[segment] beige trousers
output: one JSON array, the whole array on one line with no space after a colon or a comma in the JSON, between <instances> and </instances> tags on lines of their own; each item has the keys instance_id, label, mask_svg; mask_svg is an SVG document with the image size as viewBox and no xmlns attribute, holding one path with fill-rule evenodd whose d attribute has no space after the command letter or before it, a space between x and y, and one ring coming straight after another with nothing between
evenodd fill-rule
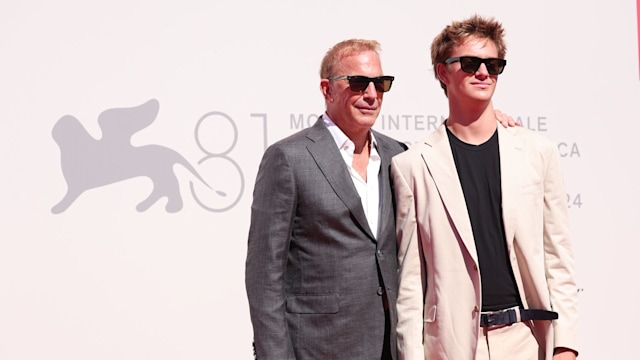
<instances>
[{"instance_id":1,"label":"beige trousers","mask_svg":"<svg viewBox=\"0 0 640 360\"><path fill-rule=\"evenodd\" d=\"M545 355L544 350L540 348L536 340L530 327L530 321L525 321L503 326L489 327L480 327L475 360L544 360Z\"/></svg>"}]
</instances>

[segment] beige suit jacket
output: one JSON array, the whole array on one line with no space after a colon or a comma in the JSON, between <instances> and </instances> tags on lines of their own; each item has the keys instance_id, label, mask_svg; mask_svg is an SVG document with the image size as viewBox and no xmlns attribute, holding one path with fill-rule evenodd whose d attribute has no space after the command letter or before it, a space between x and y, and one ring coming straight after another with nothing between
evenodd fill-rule
<instances>
[{"instance_id":1,"label":"beige suit jacket","mask_svg":"<svg viewBox=\"0 0 640 360\"><path fill-rule=\"evenodd\" d=\"M464 197L444 124L424 140L392 159L391 170L397 204L397 222L399 273L399 287L397 304L398 318L397 330L399 359L434 360L439 359L462 360L475 358L481 305L481 283L475 243ZM555 143L532 131L519 127L505 128L497 125L501 162L502 201L505 232L509 256L521 299L525 308L554 310L559 313L559 319L553 321L534 321L534 331L547 359L551 359L554 346L577 349L577 289L574 278L574 264L569 235L567 202L560 166L560 157Z\"/></svg>"}]
</instances>

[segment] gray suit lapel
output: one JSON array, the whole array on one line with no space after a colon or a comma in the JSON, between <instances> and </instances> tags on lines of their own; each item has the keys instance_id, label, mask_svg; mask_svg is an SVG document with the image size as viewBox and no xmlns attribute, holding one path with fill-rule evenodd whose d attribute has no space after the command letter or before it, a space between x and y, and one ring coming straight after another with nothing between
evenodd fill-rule
<instances>
[{"instance_id":1,"label":"gray suit lapel","mask_svg":"<svg viewBox=\"0 0 640 360\"><path fill-rule=\"evenodd\" d=\"M312 142L307 148L314 159L317 165L336 194L350 211L357 224L371 239L375 241L375 237L369 227L363 207L346 165L343 161L339 150L333 138L323 122L321 117L310 130L307 136Z\"/></svg>"},{"instance_id":2,"label":"gray suit lapel","mask_svg":"<svg viewBox=\"0 0 640 360\"><path fill-rule=\"evenodd\" d=\"M385 237L383 233L390 225L394 227L392 232L395 232L395 213L391 216L387 216L388 212L392 212L394 210L389 171L393 150L387 147L387 143L375 133L378 145L378 151L381 161L381 166L378 179L379 183L379 195L379 215L378 234L378 238L383 238Z\"/></svg>"}]
</instances>

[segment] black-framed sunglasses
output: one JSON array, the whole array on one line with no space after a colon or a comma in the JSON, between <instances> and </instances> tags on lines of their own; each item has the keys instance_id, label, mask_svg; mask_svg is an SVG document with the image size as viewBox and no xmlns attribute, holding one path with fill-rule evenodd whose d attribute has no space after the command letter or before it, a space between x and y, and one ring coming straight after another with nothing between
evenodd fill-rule
<instances>
[{"instance_id":1,"label":"black-framed sunglasses","mask_svg":"<svg viewBox=\"0 0 640 360\"><path fill-rule=\"evenodd\" d=\"M444 61L447 64L451 64L456 62L460 62L461 68L463 72L473 74L479 69L481 64L484 63L486 67L489 74L494 75L498 75L502 73L505 67L507 62L505 59L495 58L488 58L484 59L473 56L462 56L458 57L453 57L449 58Z\"/></svg>"},{"instance_id":2,"label":"black-framed sunglasses","mask_svg":"<svg viewBox=\"0 0 640 360\"><path fill-rule=\"evenodd\" d=\"M388 92L391 88L394 76L384 76L372 77L374 78L358 75L351 75L347 76L335 76L327 78L330 80L348 80L349 84L350 90L354 92L364 92L370 83L373 82L375 87L378 92Z\"/></svg>"}]
</instances>

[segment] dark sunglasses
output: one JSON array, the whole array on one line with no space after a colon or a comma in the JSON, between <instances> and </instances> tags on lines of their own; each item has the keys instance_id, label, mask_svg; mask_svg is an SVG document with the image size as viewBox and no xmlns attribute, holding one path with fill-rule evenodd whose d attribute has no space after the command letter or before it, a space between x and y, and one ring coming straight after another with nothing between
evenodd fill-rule
<instances>
[{"instance_id":1,"label":"dark sunglasses","mask_svg":"<svg viewBox=\"0 0 640 360\"><path fill-rule=\"evenodd\" d=\"M357 75L352 76L335 76L327 78L330 80L348 80L349 84L350 90L354 92L364 92L370 83L373 82L375 87L378 92L387 92L390 90L392 83L394 79L394 76L379 76L374 78L363 76Z\"/></svg>"},{"instance_id":2,"label":"dark sunglasses","mask_svg":"<svg viewBox=\"0 0 640 360\"><path fill-rule=\"evenodd\" d=\"M505 59L495 58L490 58L484 59L472 56L462 56L458 57L451 57L444 61L447 64L451 64L456 62L460 62L461 67L462 71L466 73L473 74L479 69L481 64L484 63L486 66L488 73L492 75L498 75L502 73L505 67L507 62Z\"/></svg>"}]
</instances>

